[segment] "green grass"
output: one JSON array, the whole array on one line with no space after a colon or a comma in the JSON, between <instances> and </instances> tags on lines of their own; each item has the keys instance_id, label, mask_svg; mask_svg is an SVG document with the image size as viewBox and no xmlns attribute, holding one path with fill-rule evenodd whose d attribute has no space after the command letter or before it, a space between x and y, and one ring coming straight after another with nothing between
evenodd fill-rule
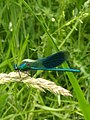
<instances>
[{"instance_id":1,"label":"green grass","mask_svg":"<svg viewBox=\"0 0 90 120\"><path fill-rule=\"evenodd\" d=\"M69 0L65 1L61 0L53 1L55 0L31 0L33 1L27 0L28 1L22 0L6 0L8 1L1 0L0 3L0 72L4 72L8 73L14 71L13 66L15 63L20 64L23 59L28 58L35 59L45 57L52 54L62 50L66 50L70 52L69 64L65 63L61 66L66 67L70 67L79 69L82 71L79 73L73 73L51 72L47 71L43 72L37 72L33 77L42 77L49 80L54 81L58 85L60 85L71 91L73 98L60 96L60 98L54 95L49 92L43 93L36 89L28 87L22 83L13 83L2 85L0 85L0 120L46 120L72 120L80 119L85 120L83 119L89 120L90 118L90 74L90 16L90 2L83 0L78 1L74 0Z\"/></svg>"}]
</instances>

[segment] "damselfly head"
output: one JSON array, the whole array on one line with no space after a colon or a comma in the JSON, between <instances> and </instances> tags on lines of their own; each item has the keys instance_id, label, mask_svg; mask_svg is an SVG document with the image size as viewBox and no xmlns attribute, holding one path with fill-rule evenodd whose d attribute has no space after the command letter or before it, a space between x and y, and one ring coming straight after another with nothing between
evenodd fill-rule
<instances>
[{"instance_id":1,"label":"damselfly head","mask_svg":"<svg viewBox=\"0 0 90 120\"><path fill-rule=\"evenodd\" d=\"M14 64L14 69L17 70L18 70L18 68L17 64Z\"/></svg>"}]
</instances>

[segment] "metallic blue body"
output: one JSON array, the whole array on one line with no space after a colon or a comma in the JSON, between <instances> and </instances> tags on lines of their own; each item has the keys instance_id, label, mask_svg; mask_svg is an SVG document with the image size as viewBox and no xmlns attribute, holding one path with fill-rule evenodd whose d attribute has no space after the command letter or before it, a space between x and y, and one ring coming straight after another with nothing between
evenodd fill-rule
<instances>
[{"instance_id":1,"label":"metallic blue body","mask_svg":"<svg viewBox=\"0 0 90 120\"><path fill-rule=\"evenodd\" d=\"M65 68L39 68L31 67L32 70L41 70L54 71L61 71L74 72L79 72L81 71L77 69Z\"/></svg>"}]
</instances>

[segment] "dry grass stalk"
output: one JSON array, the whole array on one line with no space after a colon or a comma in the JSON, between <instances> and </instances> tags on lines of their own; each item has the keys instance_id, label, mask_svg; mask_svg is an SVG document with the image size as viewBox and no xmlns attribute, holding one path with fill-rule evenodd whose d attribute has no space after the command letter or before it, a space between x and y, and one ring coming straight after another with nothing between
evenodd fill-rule
<instances>
[{"instance_id":1,"label":"dry grass stalk","mask_svg":"<svg viewBox=\"0 0 90 120\"><path fill-rule=\"evenodd\" d=\"M60 86L57 86L55 83L48 80L42 78L38 78L36 79L31 77L24 73L20 72L21 78L20 77L18 73L19 72L10 72L9 74L1 73L0 76L0 84L4 84L8 82L13 82L17 81L18 82L22 82L30 86L37 88L42 91L48 90L49 91L55 94L60 94L64 96L73 96L69 93L71 92L67 90Z\"/></svg>"}]
</instances>

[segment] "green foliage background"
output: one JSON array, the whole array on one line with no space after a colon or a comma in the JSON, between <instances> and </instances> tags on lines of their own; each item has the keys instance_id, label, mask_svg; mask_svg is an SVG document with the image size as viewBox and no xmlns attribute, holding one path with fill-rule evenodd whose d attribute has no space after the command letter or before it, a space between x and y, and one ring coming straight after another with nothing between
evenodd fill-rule
<instances>
[{"instance_id":1,"label":"green foliage background","mask_svg":"<svg viewBox=\"0 0 90 120\"><path fill-rule=\"evenodd\" d=\"M70 52L69 64L65 63L61 67L68 67L80 69L82 71L79 73L70 73L42 71L36 72L33 77L42 77L49 80L54 81L58 85L60 85L71 91L73 98L70 97L56 96L47 91L45 94L36 89L27 86L21 83L12 83L4 85L0 85L0 120L8 120L12 119L17 120L71 120L84 119L89 120L90 118L90 59L90 1L82 0L24 0L0 0L0 72L4 72L8 73L14 71L13 67L15 63L20 64L22 60L27 58L34 59L45 57L62 50L66 50Z\"/></svg>"}]
</instances>

